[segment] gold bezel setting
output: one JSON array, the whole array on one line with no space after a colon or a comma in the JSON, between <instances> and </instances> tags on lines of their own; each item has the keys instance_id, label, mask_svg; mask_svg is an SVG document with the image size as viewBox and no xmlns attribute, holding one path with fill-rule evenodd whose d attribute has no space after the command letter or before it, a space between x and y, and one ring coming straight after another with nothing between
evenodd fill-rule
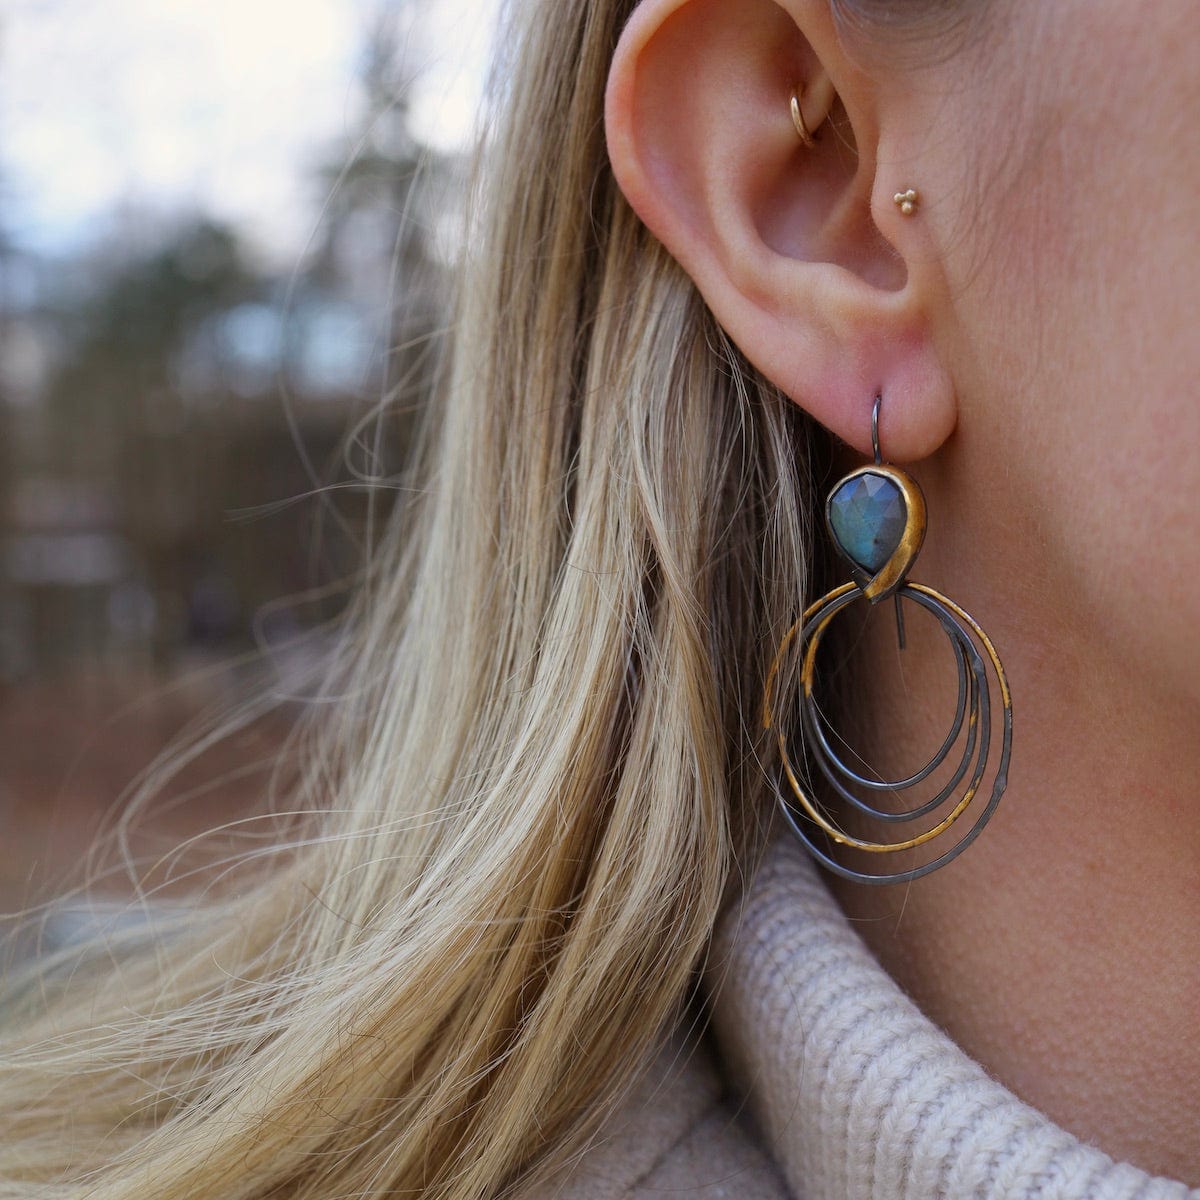
<instances>
[{"instance_id":1,"label":"gold bezel setting","mask_svg":"<svg viewBox=\"0 0 1200 1200\"><path fill-rule=\"evenodd\" d=\"M828 532L839 553L850 567L852 577L867 599L873 604L891 595L901 586L922 548L927 530L927 510L924 495L916 481L904 471L890 465L879 463L861 467L843 477L831 490L826 500L825 516ZM857 479L872 475L886 479L898 488L905 508L905 527L899 541L884 565L873 575L852 557L841 542L831 520L831 504L843 488Z\"/></svg>"}]
</instances>

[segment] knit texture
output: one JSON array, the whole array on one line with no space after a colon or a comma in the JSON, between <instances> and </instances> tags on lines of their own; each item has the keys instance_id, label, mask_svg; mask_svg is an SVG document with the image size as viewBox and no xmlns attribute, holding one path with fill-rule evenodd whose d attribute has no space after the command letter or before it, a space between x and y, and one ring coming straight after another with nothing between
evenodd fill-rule
<instances>
[{"instance_id":1,"label":"knit texture","mask_svg":"<svg viewBox=\"0 0 1200 1200\"><path fill-rule=\"evenodd\" d=\"M697 1200L789 1200L788 1189L724 1085L708 1047L674 1039L645 1073L623 1107L581 1156L549 1180L520 1192L521 1200Z\"/></svg>"},{"instance_id":2,"label":"knit texture","mask_svg":"<svg viewBox=\"0 0 1200 1200\"><path fill-rule=\"evenodd\" d=\"M1200 1200L1200 1192L1114 1161L1061 1129L992 1079L916 1009L870 954L830 896L808 857L787 837L771 847L744 905L731 912L718 930L712 968L714 1028L725 1068L747 1095L767 1150L797 1198L820 1200Z\"/></svg>"}]
</instances>

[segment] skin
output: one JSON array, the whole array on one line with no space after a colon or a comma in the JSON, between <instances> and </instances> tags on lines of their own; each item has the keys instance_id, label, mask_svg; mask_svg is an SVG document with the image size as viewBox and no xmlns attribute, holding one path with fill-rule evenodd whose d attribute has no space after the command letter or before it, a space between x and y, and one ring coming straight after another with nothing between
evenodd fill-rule
<instances>
[{"instance_id":1,"label":"skin","mask_svg":"<svg viewBox=\"0 0 1200 1200\"><path fill-rule=\"evenodd\" d=\"M835 890L885 967L957 1042L1025 1100L1116 1157L1200 1187L1200 802L1200 396L1200 342L1193 329L1200 302L1200 143L1190 125L1200 106L1200 7L1191 0L993 0L968 37L941 36L904 52L843 37L824 0L643 0L619 43L605 115L613 167L630 203L695 280L710 307L752 361L848 446L847 466L869 453L871 399L881 389L883 453L916 475L927 495L931 531L912 578L932 584L973 613L998 646L1013 684L1015 728L1010 790L983 838L949 868L906 888ZM869 623L861 661L872 667L860 689L866 758L894 778L939 744L954 704L954 673L937 631L915 619L902 657L887 612ZM787 98L803 79L806 124L822 133L816 149L804 150L791 126ZM905 218L891 198L911 186L922 194L916 214Z\"/></svg>"}]
</instances>

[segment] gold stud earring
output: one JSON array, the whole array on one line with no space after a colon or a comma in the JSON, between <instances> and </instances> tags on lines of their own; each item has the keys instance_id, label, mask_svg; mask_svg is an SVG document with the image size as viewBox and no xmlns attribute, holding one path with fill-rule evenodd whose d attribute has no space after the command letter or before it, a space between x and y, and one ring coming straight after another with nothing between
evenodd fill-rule
<instances>
[{"instance_id":1,"label":"gold stud earring","mask_svg":"<svg viewBox=\"0 0 1200 1200\"><path fill-rule=\"evenodd\" d=\"M816 143L815 137L806 126L801 109L800 97L802 93L802 87L798 85L792 92L790 100L790 108L792 120L797 134L805 147L811 149L815 147Z\"/></svg>"},{"instance_id":2,"label":"gold stud earring","mask_svg":"<svg viewBox=\"0 0 1200 1200\"><path fill-rule=\"evenodd\" d=\"M914 213L920 200L919 193L914 189L910 188L903 192L897 192L894 196L894 203L899 207L902 214L908 216Z\"/></svg>"}]
</instances>

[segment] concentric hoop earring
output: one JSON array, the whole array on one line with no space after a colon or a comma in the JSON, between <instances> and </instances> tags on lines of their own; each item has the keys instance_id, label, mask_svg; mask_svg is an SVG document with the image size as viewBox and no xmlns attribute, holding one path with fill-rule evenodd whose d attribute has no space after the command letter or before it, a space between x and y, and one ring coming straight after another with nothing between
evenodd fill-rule
<instances>
[{"instance_id":1,"label":"concentric hoop earring","mask_svg":"<svg viewBox=\"0 0 1200 1200\"><path fill-rule=\"evenodd\" d=\"M927 585L907 582L907 575L923 545L927 518L925 499L915 480L897 468L883 463L878 433L881 396L876 397L872 417L873 464L857 469L838 481L826 500L826 522L835 546L849 565L852 581L836 587L811 605L783 637L767 675L763 702L763 726L776 735L781 765L779 802L787 824L820 864L844 878L870 885L907 882L928 874L953 860L974 841L994 812L1006 787L1011 748L1012 706L1008 680L994 646L977 622L953 601ZM916 604L933 615L951 641L958 670L958 696L953 726L934 757L916 773L899 781L872 780L848 765L833 748L827 725L813 696L818 649L836 616L861 597L874 604L893 596L902 650L905 644L901 600ZM786 735L777 727L775 693L783 662L792 654L800 656L800 718L805 751L835 795L860 816L888 825L927 819L921 832L892 841L877 841L849 834L802 784L789 755ZM931 845L944 837L969 809L983 787L992 741L993 679L1003 707L1001 748L990 795L960 838L918 866L876 873L859 870L834 857L836 847L873 855L887 855ZM924 783L945 763L960 740L964 746L956 770L932 798L899 812L879 809L853 791L898 794ZM939 819L934 815L947 804L950 809Z\"/></svg>"}]
</instances>

